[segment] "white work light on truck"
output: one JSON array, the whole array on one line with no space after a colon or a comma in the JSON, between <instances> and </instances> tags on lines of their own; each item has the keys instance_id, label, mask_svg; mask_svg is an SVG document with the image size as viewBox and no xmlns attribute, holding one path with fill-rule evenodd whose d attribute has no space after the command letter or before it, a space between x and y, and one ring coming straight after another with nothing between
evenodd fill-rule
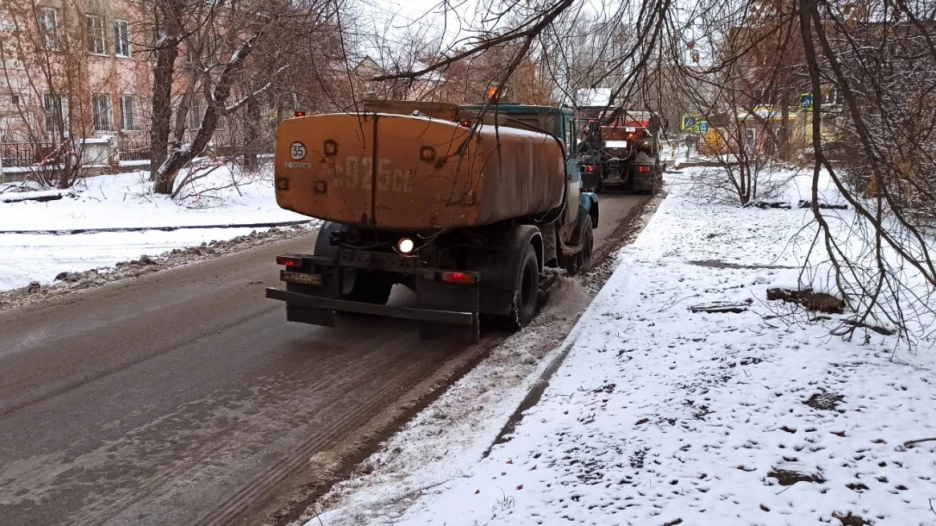
<instances>
[{"instance_id":1,"label":"white work light on truck","mask_svg":"<svg viewBox=\"0 0 936 526\"><path fill-rule=\"evenodd\" d=\"M408 254L412 252L415 248L415 244L413 240L409 238L404 237L399 240L397 244L397 250L402 254Z\"/></svg>"}]
</instances>

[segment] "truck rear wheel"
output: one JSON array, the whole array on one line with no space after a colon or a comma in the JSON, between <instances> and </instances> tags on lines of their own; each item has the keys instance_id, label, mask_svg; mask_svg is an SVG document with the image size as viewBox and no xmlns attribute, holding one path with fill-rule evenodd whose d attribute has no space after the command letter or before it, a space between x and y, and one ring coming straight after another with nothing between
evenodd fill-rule
<instances>
[{"instance_id":1,"label":"truck rear wheel","mask_svg":"<svg viewBox=\"0 0 936 526\"><path fill-rule=\"evenodd\" d=\"M539 266L534 247L530 244L525 244L520 266L517 273L512 303L508 315L495 317L496 324L510 330L518 330L529 324L535 316L538 306Z\"/></svg>"},{"instance_id":2,"label":"truck rear wheel","mask_svg":"<svg viewBox=\"0 0 936 526\"><path fill-rule=\"evenodd\" d=\"M378 272L365 272L357 269L353 279L354 281L350 291L342 295L342 299L353 301L383 305L387 303L394 283L393 279L389 276L383 275Z\"/></svg>"}]
</instances>

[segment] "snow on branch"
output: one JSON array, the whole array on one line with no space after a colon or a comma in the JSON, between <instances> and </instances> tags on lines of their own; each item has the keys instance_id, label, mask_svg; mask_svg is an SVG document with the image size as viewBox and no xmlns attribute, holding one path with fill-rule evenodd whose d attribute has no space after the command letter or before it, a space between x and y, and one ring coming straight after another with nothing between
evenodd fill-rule
<instances>
[{"instance_id":1,"label":"snow on branch","mask_svg":"<svg viewBox=\"0 0 936 526\"><path fill-rule=\"evenodd\" d=\"M499 45L522 39L533 39L542 33L544 29L565 11L574 4L574 0L563 0L540 14L541 19L530 27L535 17L522 24L515 29L498 37L484 41L472 48L435 63L419 70L378 76L371 80L376 81L381 81L399 79L415 79L448 66L452 64L481 53L486 50Z\"/></svg>"}]
</instances>

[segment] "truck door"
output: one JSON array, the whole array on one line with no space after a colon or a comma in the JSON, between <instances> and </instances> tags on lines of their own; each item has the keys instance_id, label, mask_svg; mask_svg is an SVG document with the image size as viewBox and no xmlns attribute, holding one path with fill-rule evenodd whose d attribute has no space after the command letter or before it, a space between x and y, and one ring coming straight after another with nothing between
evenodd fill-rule
<instances>
[{"instance_id":1,"label":"truck door","mask_svg":"<svg viewBox=\"0 0 936 526\"><path fill-rule=\"evenodd\" d=\"M572 116L561 115L560 122L563 128L562 134L566 147L566 169L568 190L567 194L566 213L566 224L575 224L578 217L581 187L580 159L576 142L576 135L575 120Z\"/></svg>"}]
</instances>

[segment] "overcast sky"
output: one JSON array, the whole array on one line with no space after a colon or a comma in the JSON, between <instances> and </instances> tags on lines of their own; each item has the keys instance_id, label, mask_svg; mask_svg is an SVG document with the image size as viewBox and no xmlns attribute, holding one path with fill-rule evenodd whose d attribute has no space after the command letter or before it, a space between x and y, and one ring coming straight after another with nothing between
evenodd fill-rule
<instances>
[{"instance_id":1,"label":"overcast sky","mask_svg":"<svg viewBox=\"0 0 936 526\"><path fill-rule=\"evenodd\" d=\"M363 48L369 49L368 54L373 54L375 46L392 46L400 41L408 34L418 34L426 40L439 39L445 34L444 42L449 45L456 40L461 33L453 13L448 13L448 20L440 11L441 0L351 0L358 8L361 15L360 19ZM450 0L450 4L455 4L463 19L472 18L479 0Z\"/></svg>"}]
</instances>

